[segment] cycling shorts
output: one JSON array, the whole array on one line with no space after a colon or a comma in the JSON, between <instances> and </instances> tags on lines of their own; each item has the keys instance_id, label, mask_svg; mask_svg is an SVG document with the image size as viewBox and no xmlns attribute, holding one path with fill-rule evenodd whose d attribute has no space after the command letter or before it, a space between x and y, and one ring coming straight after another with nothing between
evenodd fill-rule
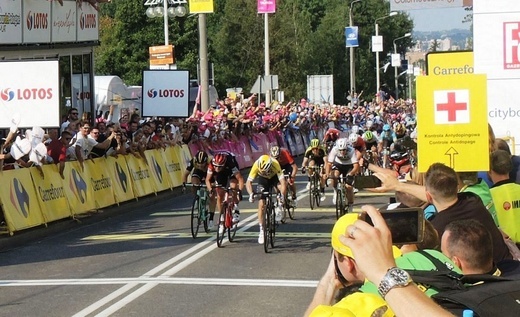
<instances>
[{"instance_id":1,"label":"cycling shorts","mask_svg":"<svg viewBox=\"0 0 520 317\"><path fill-rule=\"evenodd\" d=\"M276 187L278 185L279 181L277 174L269 179L263 177L259 177L258 182L256 189L257 194L258 193L267 192L272 188Z\"/></svg>"},{"instance_id":2,"label":"cycling shorts","mask_svg":"<svg viewBox=\"0 0 520 317\"><path fill-rule=\"evenodd\" d=\"M192 178L195 177L199 178L201 181L204 180L205 180L207 173L207 168L206 170L194 169L192 173Z\"/></svg>"},{"instance_id":3,"label":"cycling shorts","mask_svg":"<svg viewBox=\"0 0 520 317\"><path fill-rule=\"evenodd\" d=\"M353 169L353 165L351 164L345 165L334 162L332 166L332 170L337 170L341 173L339 174L345 176Z\"/></svg>"}]
</instances>

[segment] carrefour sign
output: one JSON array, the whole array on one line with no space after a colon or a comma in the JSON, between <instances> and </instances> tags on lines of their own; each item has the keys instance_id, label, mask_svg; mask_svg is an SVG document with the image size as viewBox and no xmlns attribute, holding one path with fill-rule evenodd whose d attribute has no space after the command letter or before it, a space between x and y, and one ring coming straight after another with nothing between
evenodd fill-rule
<instances>
[{"instance_id":1,"label":"carrefour sign","mask_svg":"<svg viewBox=\"0 0 520 317\"><path fill-rule=\"evenodd\" d=\"M412 10L421 9L444 8L450 8L468 6L472 5L472 0L390 0L390 11L395 11Z\"/></svg>"},{"instance_id":2,"label":"carrefour sign","mask_svg":"<svg viewBox=\"0 0 520 317\"><path fill-rule=\"evenodd\" d=\"M0 62L0 73L5 74L9 74L9 76L0 76L0 128L8 128L11 124L11 120L15 114L19 114L21 118L20 127L27 127L37 126L46 127L59 127L59 66L58 61L25 61L21 62Z\"/></svg>"},{"instance_id":3,"label":"carrefour sign","mask_svg":"<svg viewBox=\"0 0 520 317\"><path fill-rule=\"evenodd\" d=\"M189 91L189 72L182 70L147 70L143 72L143 94L142 98L143 104L143 116L161 116L188 117Z\"/></svg>"}]
</instances>

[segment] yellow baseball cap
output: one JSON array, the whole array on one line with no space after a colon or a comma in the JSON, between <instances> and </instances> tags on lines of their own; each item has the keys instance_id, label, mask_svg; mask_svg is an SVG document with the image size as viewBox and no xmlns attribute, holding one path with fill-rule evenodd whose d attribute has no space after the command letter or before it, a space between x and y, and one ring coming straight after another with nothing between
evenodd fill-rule
<instances>
[{"instance_id":1,"label":"yellow baseball cap","mask_svg":"<svg viewBox=\"0 0 520 317\"><path fill-rule=\"evenodd\" d=\"M352 316L361 317L370 317L374 316L389 317L396 316L384 300L380 296L373 294L369 294L358 292L356 292L347 296L333 306L324 305L320 305L315 308L310 315L310 317L330 317L337 316L348 317Z\"/></svg>"},{"instance_id":2,"label":"yellow baseball cap","mask_svg":"<svg viewBox=\"0 0 520 317\"><path fill-rule=\"evenodd\" d=\"M333 249L342 255L354 258L353 254L351 249L345 245L340 241L339 236L347 234L346 230L348 226L354 224L359 217L359 213L348 213L339 218L336 222L331 233L331 244ZM397 247L393 246L392 249L394 258L400 257L402 254Z\"/></svg>"}]
</instances>

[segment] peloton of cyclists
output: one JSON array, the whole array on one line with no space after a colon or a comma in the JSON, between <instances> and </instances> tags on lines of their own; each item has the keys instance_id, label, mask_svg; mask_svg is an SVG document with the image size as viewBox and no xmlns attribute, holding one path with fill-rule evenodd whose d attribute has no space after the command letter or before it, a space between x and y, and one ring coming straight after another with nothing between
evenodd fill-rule
<instances>
[{"instance_id":1,"label":"peloton of cyclists","mask_svg":"<svg viewBox=\"0 0 520 317\"><path fill-rule=\"evenodd\" d=\"M312 167L324 166L325 162L324 157L325 159L326 154L324 149L320 146L319 139L312 139L309 146L306 151L305 151L301 169L303 174L304 174L307 166ZM326 177L324 177L326 171L322 170L320 180L320 191L321 195L320 200L323 201L325 200L325 194L324 192ZM310 177L314 171L312 169L308 169L307 173L308 175L308 182L305 189L310 190Z\"/></svg>"},{"instance_id":2,"label":"peloton of cyclists","mask_svg":"<svg viewBox=\"0 0 520 317\"><path fill-rule=\"evenodd\" d=\"M298 168L295 162L293 157L287 149L281 148L278 146L273 146L270 150L270 156L278 161L280 165L282 170L286 174L290 175L288 182L291 191L292 201L296 204L296 192L295 179Z\"/></svg>"},{"instance_id":3,"label":"peloton of cyclists","mask_svg":"<svg viewBox=\"0 0 520 317\"><path fill-rule=\"evenodd\" d=\"M252 166L246 182L246 189L249 195L249 200L252 204L255 199L252 183L257 176L259 177L257 187L256 193L261 193L270 191L271 188L277 188L281 195L276 211L275 220L277 221L281 221L283 216L283 211L281 206L283 205L283 198L285 197L286 185L285 178L279 163L277 160L272 158L268 155L262 155L254 162ZM259 234L258 241L259 245L264 243L264 212L265 198L259 195L258 208Z\"/></svg>"},{"instance_id":4,"label":"peloton of cyclists","mask_svg":"<svg viewBox=\"0 0 520 317\"><path fill-rule=\"evenodd\" d=\"M337 191L337 180L341 175L346 178L345 182L346 188L346 194L348 205L348 212L352 212L354 200L353 184L354 180L354 176L359 170L359 164L357 159L355 150L349 143L348 139L342 138L337 140L335 146L328 155L326 167L326 177L332 176L332 182L334 193L332 202L336 205Z\"/></svg>"},{"instance_id":5,"label":"peloton of cyclists","mask_svg":"<svg viewBox=\"0 0 520 317\"><path fill-rule=\"evenodd\" d=\"M239 213L238 204L242 197L241 192L244 186L244 181L239 169L239 167L235 156L231 153L227 151L221 151L223 152L216 153L208 166L205 182L207 188L210 193L209 209L210 213L209 224L209 228L212 228L213 224L215 209L218 208L219 216L222 214L222 206L225 193L225 189L229 186L230 188L235 190L234 192L239 194L233 196L235 207L233 218L233 222L237 223L239 220ZM213 183L224 187L213 188ZM224 229L221 223L219 230L223 231Z\"/></svg>"}]
</instances>

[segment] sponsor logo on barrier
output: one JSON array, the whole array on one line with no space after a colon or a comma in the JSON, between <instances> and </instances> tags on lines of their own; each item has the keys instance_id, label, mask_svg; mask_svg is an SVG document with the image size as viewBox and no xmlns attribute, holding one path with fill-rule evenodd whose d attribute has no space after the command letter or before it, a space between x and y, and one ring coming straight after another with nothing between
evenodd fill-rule
<instances>
[{"instance_id":1,"label":"sponsor logo on barrier","mask_svg":"<svg viewBox=\"0 0 520 317\"><path fill-rule=\"evenodd\" d=\"M504 22L503 26L504 34L503 46L504 56L504 69L520 69L520 22Z\"/></svg>"},{"instance_id":2,"label":"sponsor logo on barrier","mask_svg":"<svg viewBox=\"0 0 520 317\"><path fill-rule=\"evenodd\" d=\"M12 183L10 187L10 198L11 202L21 213L27 219L29 215L30 206L29 195L25 188L19 180L15 178Z\"/></svg>"},{"instance_id":3,"label":"sponsor logo on barrier","mask_svg":"<svg viewBox=\"0 0 520 317\"><path fill-rule=\"evenodd\" d=\"M76 197L81 203L85 203L87 200L87 183L75 169L72 169L71 176L69 180L69 187Z\"/></svg>"},{"instance_id":4,"label":"sponsor logo on barrier","mask_svg":"<svg viewBox=\"0 0 520 317\"><path fill-rule=\"evenodd\" d=\"M145 179L150 178L150 174L148 169L144 169L142 170L140 169L136 171L132 171L132 177L134 181L137 181Z\"/></svg>"},{"instance_id":5,"label":"sponsor logo on barrier","mask_svg":"<svg viewBox=\"0 0 520 317\"><path fill-rule=\"evenodd\" d=\"M61 198L65 198L65 196L64 187L57 187L55 188L52 184L49 189L45 189L41 187L38 187L38 192L39 190L40 197L43 202L61 199Z\"/></svg>"},{"instance_id":6,"label":"sponsor logo on barrier","mask_svg":"<svg viewBox=\"0 0 520 317\"><path fill-rule=\"evenodd\" d=\"M180 165L180 163L172 163L168 164L167 168L169 173L179 171L181 170Z\"/></svg>"},{"instance_id":7,"label":"sponsor logo on barrier","mask_svg":"<svg viewBox=\"0 0 520 317\"><path fill-rule=\"evenodd\" d=\"M97 191L109 188L111 188L111 184L110 179L102 174L100 179L95 179L91 178L91 184L93 188L94 191Z\"/></svg>"},{"instance_id":8,"label":"sponsor logo on barrier","mask_svg":"<svg viewBox=\"0 0 520 317\"><path fill-rule=\"evenodd\" d=\"M116 174L118 177L117 179L120 186L125 193L127 192L128 181L126 173L124 171L119 164L119 163L116 162L115 166Z\"/></svg>"},{"instance_id":9,"label":"sponsor logo on barrier","mask_svg":"<svg viewBox=\"0 0 520 317\"><path fill-rule=\"evenodd\" d=\"M155 157L152 156L152 163L155 173L156 174L158 178L160 183L162 183L163 182L162 171L161 167L160 167L155 158Z\"/></svg>"}]
</instances>

